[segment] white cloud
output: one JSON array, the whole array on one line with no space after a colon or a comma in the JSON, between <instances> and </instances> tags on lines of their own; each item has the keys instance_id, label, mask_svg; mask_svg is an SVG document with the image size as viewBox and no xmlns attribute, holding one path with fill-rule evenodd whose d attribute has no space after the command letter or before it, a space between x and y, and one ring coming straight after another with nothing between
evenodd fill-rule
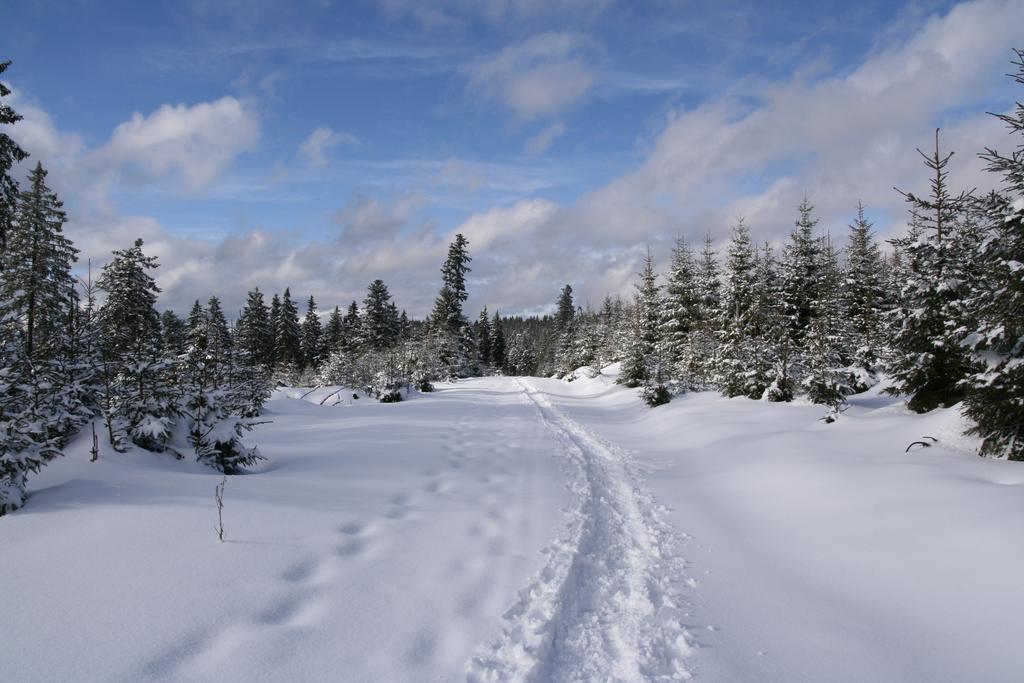
<instances>
[{"instance_id":1,"label":"white cloud","mask_svg":"<svg viewBox=\"0 0 1024 683\"><path fill-rule=\"evenodd\" d=\"M529 154L534 155L538 155L547 150L554 141L566 132L567 128L565 124L560 121L555 121L544 128L528 141L526 147Z\"/></svg>"},{"instance_id":2,"label":"white cloud","mask_svg":"<svg viewBox=\"0 0 1024 683\"><path fill-rule=\"evenodd\" d=\"M799 78L762 85L740 99L729 93L673 115L655 140L641 165L578 201L562 228L584 235L590 243L633 245L682 230L695 239L710 228L723 238L736 214L745 214L757 239L777 239L789 232L800 197L807 192L827 225L842 233L859 199L887 219L881 230L903 223L902 199L891 187L921 188L927 181L914 147L928 147L935 125L943 126L943 147L959 152L951 165L953 182L967 186L993 184L974 155L985 145L1000 141L999 124L983 113L981 102L1010 81L1002 77L1024 21L1024 4L999 0L983 0L958 6L944 16L934 17L906 41L877 51L850 73L807 82Z\"/></svg>"},{"instance_id":3,"label":"white cloud","mask_svg":"<svg viewBox=\"0 0 1024 683\"><path fill-rule=\"evenodd\" d=\"M395 202L386 202L374 197L362 195L356 197L331 218L342 227L344 241L348 244L358 244L363 242L394 239L403 228L407 226L417 212L423 205L423 196L417 193L412 193L399 197Z\"/></svg>"},{"instance_id":4,"label":"white cloud","mask_svg":"<svg viewBox=\"0 0 1024 683\"><path fill-rule=\"evenodd\" d=\"M502 103L522 119L532 119L554 115L567 109L582 99L595 83L594 73L585 65L582 54L585 43L579 37L566 33L549 32L536 35L522 42L510 45L488 59L467 68L472 89L485 97Z\"/></svg>"},{"instance_id":5,"label":"white cloud","mask_svg":"<svg viewBox=\"0 0 1024 683\"><path fill-rule=\"evenodd\" d=\"M238 155L255 147L261 131L256 113L235 97L224 97L216 101L199 103L192 106L181 104L174 106L165 104L147 116L137 113L115 129L108 143L91 154L98 167L109 165L124 172L130 172L147 180L172 180L189 192L197 191L216 182Z\"/></svg>"},{"instance_id":6,"label":"white cloud","mask_svg":"<svg viewBox=\"0 0 1024 683\"><path fill-rule=\"evenodd\" d=\"M310 134L300 145L298 152L299 156L303 158L309 168L323 168L327 163L327 154L330 149L340 144L357 145L360 141L353 135L346 132L337 132L328 127L323 126L315 128Z\"/></svg>"}]
</instances>

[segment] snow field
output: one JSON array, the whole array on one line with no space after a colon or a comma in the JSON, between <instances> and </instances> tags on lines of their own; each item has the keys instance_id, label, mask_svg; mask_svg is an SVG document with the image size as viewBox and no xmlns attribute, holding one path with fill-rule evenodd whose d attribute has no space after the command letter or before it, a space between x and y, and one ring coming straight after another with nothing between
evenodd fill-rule
<instances>
[{"instance_id":1,"label":"snow field","mask_svg":"<svg viewBox=\"0 0 1024 683\"><path fill-rule=\"evenodd\" d=\"M1024 515L1024 466L976 457L956 409L915 416L877 390L854 398L838 422L825 425L821 406L769 404L706 393L685 395L653 411L615 381L612 367L603 374L582 373L571 383L548 379L483 378L459 382L399 404L331 398L336 389L278 391L267 406L267 420L254 436L269 459L257 474L228 478L225 514L227 543L216 542L213 487L221 478L203 466L137 451L123 456L105 451L91 464L85 438L31 481L29 506L0 520L2 615L0 622L0 678L13 681L270 680L672 681L690 678L729 681L1020 681L1024 660L1014 638L1024 630L1024 593L1018 586L1024 551L1017 528ZM934 446L905 453L906 445L927 435L939 439Z\"/></svg>"}]
</instances>

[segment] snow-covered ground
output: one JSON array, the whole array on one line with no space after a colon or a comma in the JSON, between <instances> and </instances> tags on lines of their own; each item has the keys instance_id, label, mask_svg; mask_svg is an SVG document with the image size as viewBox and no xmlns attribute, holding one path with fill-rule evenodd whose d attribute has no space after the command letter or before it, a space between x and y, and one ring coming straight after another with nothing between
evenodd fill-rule
<instances>
[{"instance_id":1,"label":"snow-covered ground","mask_svg":"<svg viewBox=\"0 0 1024 683\"><path fill-rule=\"evenodd\" d=\"M1024 631L1023 465L973 457L954 410L912 416L890 398L864 394L836 424L824 424L820 406L770 404L694 393L652 411L605 375L568 382L533 377L464 380L399 404L379 404L346 392L288 390L275 393L255 439L269 458L258 474L227 478L224 544L216 541L213 487L221 478L206 468L147 453L107 454L90 464L84 439L29 482L33 494L26 509L0 519L0 679L13 681L172 680L209 681L637 680L796 681L1019 681L1024 670L1024 653L1015 641ZM904 453L907 444L927 435L940 439L934 447Z\"/></svg>"}]
</instances>

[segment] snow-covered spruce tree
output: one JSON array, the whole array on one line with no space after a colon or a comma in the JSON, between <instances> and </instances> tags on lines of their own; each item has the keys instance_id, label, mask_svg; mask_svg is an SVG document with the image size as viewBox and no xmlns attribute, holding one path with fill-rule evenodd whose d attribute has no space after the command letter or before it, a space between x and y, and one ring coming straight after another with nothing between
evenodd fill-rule
<instances>
[{"instance_id":1,"label":"snow-covered spruce tree","mask_svg":"<svg viewBox=\"0 0 1024 683\"><path fill-rule=\"evenodd\" d=\"M271 302L269 307L268 320L270 331L270 343L271 355L269 365L275 369L277 365L278 351L277 335L281 314L281 301L279 295L275 293L271 298Z\"/></svg>"},{"instance_id":2,"label":"snow-covered spruce tree","mask_svg":"<svg viewBox=\"0 0 1024 683\"><path fill-rule=\"evenodd\" d=\"M658 355L658 347L660 336L660 297L652 258L648 250L644 258L643 268L638 275L639 280L635 285L633 320L633 338L627 349L621 373L618 381L629 387L635 387L648 383L661 384L664 380L664 369Z\"/></svg>"},{"instance_id":3,"label":"snow-covered spruce tree","mask_svg":"<svg viewBox=\"0 0 1024 683\"><path fill-rule=\"evenodd\" d=\"M836 409L845 402L845 396L851 392L844 358L845 330L841 300L841 276L831 240L826 237L822 245L813 305L814 315L805 333L803 388L812 402L830 406Z\"/></svg>"},{"instance_id":4,"label":"snow-covered spruce tree","mask_svg":"<svg viewBox=\"0 0 1024 683\"><path fill-rule=\"evenodd\" d=\"M377 351L391 348L398 342L398 313L391 301L391 296L385 283L378 278L368 286L367 295L364 301L364 314L362 324L362 348Z\"/></svg>"},{"instance_id":5,"label":"snow-covered spruce tree","mask_svg":"<svg viewBox=\"0 0 1024 683\"><path fill-rule=\"evenodd\" d=\"M821 260L822 239L814 235L814 230L819 220L811 217L814 208L805 197L798 207L799 216L784 248L781 263L781 300L790 332L790 338L795 348L803 348L805 334L815 314L814 303L817 297L816 287L820 281L819 271Z\"/></svg>"},{"instance_id":6,"label":"snow-covered spruce tree","mask_svg":"<svg viewBox=\"0 0 1024 683\"><path fill-rule=\"evenodd\" d=\"M339 307L335 306L328 319L328 321L324 328L323 339L323 355L325 359L333 353L341 349L344 331L343 317Z\"/></svg>"},{"instance_id":7,"label":"snow-covered spruce tree","mask_svg":"<svg viewBox=\"0 0 1024 683\"><path fill-rule=\"evenodd\" d=\"M323 330L317 311L316 303L314 298L311 294L307 302L307 311L301 326L300 337L300 348L305 366L314 368L318 367L322 359L322 342Z\"/></svg>"},{"instance_id":8,"label":"snow-covered spruce tree","mask_svg":"<svg viewBox=\"0 0 1024 683\"><path fill-rule=\"evenodd\" d=\"M1006 195L990 195L981 205L992 231L980 250L980 263L985 275L967 302L977 313L980 323L965 340L981 370L970 377L964 413L976 423L970 432L982 438L980 454L1024 461L1024 103L1017 101L1014 113L999 116L1008 126L1012 134L1020 135L1017 147L1006 156L988 148L982 155L990 172L1002 174ZM1024 86L1024 51L1016 50L1018 72L1013 79Z\"/></svg>"},{"instance_id":9,"label":"snow-covered spruce tree","mask_svg":"<svg viewBox=\"0 0 1024 683\"><path fill-rule=\"evenodd\" d=\"M343 318L343 329L341 345L342 349L352 352L360 348L363 344L363 328L362 317L358 305L356 301L351 301Z\"/></svg>"},{"instance_id":10,"label":"snow-covered spruce tree","mask_svg":"<svg viewBox=\"0 0 1024 683\"><path fill-rule=\"evenodd\" d=\"M895 312L899 323L891 340L892 357L889 370L895 382L888 392L909 395L908 407L917 412L926 412L938 407L954 405L964 397L963 381L972 371L969 355L960 343L962 336L956 332L962 326L956 318L957 302L964 296L965 284L958 277L959 273L949 241L953 238L955 225L961 220L971 196L967 193L951 196L947 182L947 166L952 154L942 155L939 149L939 131L935 130L935 151L929 155L917 150L932 173L930 195L926 197L903 193L916 216L921 231L915 241L905 240L898 242L908 261L908 277L903 287L901 308Z\"/></svg>"},{"instance_id":11,"label":"snow-covered spruce tree","mask_svg":"<svg viewBox=\"0 0 1024 683\"><path fill-rule=\"evenodd\" d=\"M503 324L497 310L492 317L491 326L492 341L491 346L491 363L495 369L502 371L505 366L507 347Z\"/></svg>"},{"instance_id":12,"label":"snow-covered spruce tree","mask_svg":"<svg viewBox=\"0 0 1024 683\"><path fill-rule=\"evenodd\" d=\"M165 310L160 316L161 337L162 349L165 356L176 358L186 353L188 346L188 338L186 322L172 310Z\"/></svg>"},{"instance_id":13,"label":"snow-covered spruce tree","mask_svg":"<svg viewBox=\"0 0 1024 683\"><path fill-rule=\"evenodd\" d=\"M757 263L756 252L751 242L749 228L741 218L733 228L730 242L727 248L723 289L721 299L718 352L715 363L717 372L715 382L725 397L748 396L752 392L751 375L754 354L758 352L750 335L755 309L755 280L757 273Z\"/></svg>"},{"instance_id":14,"label":"snow-covered spruce tree","mask_svg":"<svg viewBox=\"0 0 1024 683\"><path fill-rule=\"evenodd\" d=\"M234 403L229 378L224 376L222 364L209 349L209 337L198 337L188 353L188 361L181 366L182 376L179 381L182 398L178 410L186 422L188 443L194 449L196 460L226 474L235 474L262 459L257 448L247 446L240 440L244 433L252 428L252 421L241 416Z\"/></svg>"},{"instance_id":15,"label":"snow-covered spruce tree","mask_svg":"<svg viewBox=\"0 0 1024 683\"><path fill-rule=\"evenodd\" d=\"M297 308L291 297L290 288L286 288L280 302L280 306L275 333L276 364L278 369L288 375L290 380L302 369L301 334Z\"/></svg>"},{"instance_id":16,"label":"snow-covered spruce tree","mask_svg":"<svg viewBox=\"0 0 1024 683\"><path fill-rule=\"evenodd\" d=\"M66 219L61 202L46 184L47 173L40 163L30 173L28 187L19 194L13 225L8 232L2 279L0 283L0 296L15 313L22 324L25 351L32 360L49 360L67 353L68 333L77 303L74 280L71 274L71 268L78 252L63 232L63 225Z\"/></svg>"},{"instance_id":17,"label":"snow-covered spruce tree","mask_svg":"<svg viewBox=\"0 0 1024 683\"><path fill-rule=\"evenodd\" d=\"M577 314L571 285L566 284L560 292L553 321L555 339L553 364L556 374L565 375L571 372L581 364L577 351Z\"/></svg>"},{"instance_id":18,"label":"snow-covered spruce tree","mask_svg":"<svg viewBox=\"0 0 1024 683\"><path fill-rule=\"evenodd\" d=\"M788 336L779 301L780 286L777 263L771 245L765 241L756 262L754 281L754 302L749 321L749 335L752 351L749 370L747 396L753 399L767 398L774 401L791 400L792 396L791 380L786 356Z\"/></svg>"},{"instance_id":19,"label":"snow-covered spruce tree","mask_svg":"<svg viewBox=\"0 0 1024 683\"><path fill-rule=\"evenodd\" d=\"M864 205L858 202L856 219L850 226L849 240L846 250L846 262L842 284L842 302L843 316L849 335L849 344L853 351L850 368L850 385L855 394L864 391L876 383L883 355L884 335L882 320L886 298L882 253L872 234L872 224L865 218Z\"/></svg>"},{"instance_id":20,"label":"snow-covered spruce tree","mask_svg":"<svg viewBox=\"0 0 1024 683\"><path fill-rule=\"evenodd\" d=\"M224 382L230 375L233 362L233 340L231 332L218 297L212 295L207 303L206 316L206 333L208 353L216 367L219 381Z\"/></svg>"},{"instance_id":21,"label":"snow-covered spruce tree","mask_svg":"<svg viewBox=\"0 0 1024 683\"><path fill-rule=\"evenodd\" d=\"M157 258L145 256L142 250L143 240L137 239L131 248L113 252L113 259L104 266L97 284L107 295L97 314L105 372L104 383L110 393L103 412L110 442L116 450L125 450L128 438L146 449L163 450L177 410L167 375L168 366L160 352L160 325L155 303L159 289L148 271L158 267Z\"/></svg>"},{"instance_id":22,"label":"snow-covered spruce tree","mask_svg":"<svg viewBox=\"0 0 1024 683\"><path fill-rule=\"evenodd\" d=\"M691 335L700 317L700 294L697 281L697 265L689 246L681 236L673 248L669 271L667 275L660 327L660 353L668 367L673 386L676 391L685 391L694 388L698 384L692 380L696 369L691 366L695 358L690 352Z\"/></svg>"},{"instance_id":23,"label":"snow-covered spruce tree","mask_svg":"<svg viewBox=\"0 0 1024 683\"><path fill-rule=\"evenodd\" d=\"M620 298L613 300L610 296L606 296L602 304L601 311L597 314L596 331L596 362L601 367L620 361L624 358L624 349L621 343L620 334L620 329L623 325L624 311L624 306Z\"/></svg>"},{"instance_id":24,"label":"snow-covered spruce tree","mask_svg":"<svg viewBox=\"0 0 1024 683\"><path fill-rule=\"evenodd\" d=\"M241 352L246 354L250 363L269 368L273 366L273 329L271 323L270 313L264 301L262 292L257 288L252 291L248 292L246 304L235 326L235 347Z\"/></svg>"},{"instance_id":25,"label":"snow-covered spruce tree","mask_svg":"<svg viewBox=\"0 0 1024 683\"><path fill-rule=\"evenodd\" d=\"M510 338L506 359L506 374L515 375L532 375L536 373L537 365L537 357L529 338L522 332L517 332Z\"/></svg>"},{"instance_id":26,"label":"snow-covered spruce tree","mask_svg":"<svg viewBox=\"0 0 1024 683\"><path fill-rule=\"evenodd\" d=\"M10 174L14 165L29 156L13 139L0 129L0 269L4 268L4 255L7 250L7 239L13 223L19 192L17 181ZM23 118L8 105L2 102L2 98L9 96L12 92L0 80L0 127L15 124ZM11 63L10 61L0 62L0 74L4 73Z\"/></svg>"},{"instance_id":27,"label":"snow-covered spruce tree","mask_svg":"<svg viewBox=\"0 0 1024 683\"><path fill-rule=\"evenodd\" d=\"M685 363L688 368L693 388L703 390L718 388L715 384L717 349L718 343L717 328L718 322L721 318L721 282L717 254L713 247L711 235L706 234L697 269L697 288L699 299L699 304L696 310L697 314L690 337Z\"/></svg>"},{"instance_id":28,"label":"snow-covered spruce tree","mask_svg":"<svg viewBox=\"0 0 1024 683\"><path fill-rule=\"evenodd\" d=\"M486 306L481 312L476 324L476 334L478 350L478 362L482 369L489 369L492 364L492 338L491 321Z\"/></svg>"},{"instance_id":29,"label":"snow-covered spruce tree","mask_svg":"<svg viewBox=\"0 0 1024 683\"><path fill-rule=\"evenodd\" d=\"M53 402L50 395L54 389L45 375L40 375L36 364L27 352L21 327L14 313L15 308L4 301L0 318L0 351L4 360L0 368L0 517L24 505L26 494L26 481L29 473L38 472L43 465L61 454L59 439L47 429L47 424L53 416L49 409Z\"/></svg>"},{"instance_id":30,"label":"snow-covered spruce tree","mask_svg":"<svg viewBox=\"0 0 1024 683\"><path fill-rule=\"evenodd\" d=\"M471 335L462 307L468 296L466 288L466 276L471 270L468 264L472 260L468 252L468 241L460 232L449 247L446 259L441 269L442 277L442 288L436 300L430 320L431 333L437 337L436 342L443 363L448 369L448 375L455 377L473 374L475 369L472 356L473 346L466 341Z\"/></svg>"}]
</instances>

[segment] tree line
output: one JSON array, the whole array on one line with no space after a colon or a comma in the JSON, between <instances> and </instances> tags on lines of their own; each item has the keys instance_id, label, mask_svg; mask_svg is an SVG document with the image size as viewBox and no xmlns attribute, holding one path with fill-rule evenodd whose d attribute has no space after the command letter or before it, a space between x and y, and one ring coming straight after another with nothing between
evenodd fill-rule
<instances>
[{"instance_id":1,"label":"tree line","mask_svg":"<svg viewBox=\"0 0 1024 683\"><path fill-rule=\"evenodd\" d=\"M1007 154L984 149L988 170L1003 177L1003 189L983 196L951 190L947 177L952 154L942 154L937 130L934 149L922 154L931 185L927 194L904 193L910 213L909 230L884 251L859 204L841 248L821 229L808 198L797 207L795 225L781 250L753 242L747 222L738 219L722 255L708 236L698 248L679 238L660 277L648 252L630 301L608 296L597 311L577 308L570 284L560 292L553 316L493 316L485 309L471 322L464 311L471 260L467 238L457 234L441 266L441 287L429 317L417 322L400 310L382 279L371 282L364 298L321 317L314 297L307 297L303 317L290 289L269 298L254 288L233 325L216 296L195 303L186 319L158 308L157 259L144 253L142 240L114 253L95 280L72 272L79 252L62 230L67 217L41 163L34 165L23 188L11 173L29 154L2 130L22 118L2 100L11 92L0 83L0 501L0 515L24 504L26 477L59 455L70 439L88 424L117 452L134 446L196 459L226 474L241 472L264 457L242 437L253 428L273 386L340 385L365 391L383 402L399 401L409 390L430 391L437 380L493 373L572 376L577 367L622 363L620 380L657 406L686 391L716 390L727 396L782 402L802 396L839 414L848 395L864 391L888 375L891 392L909 396L908 405L919 413L962 402L987 455L1024 460L1024 142ZM1024 136L1024 104L1000 118L1016 136ZM1017 52L1015 81L1024 85L1024 52Z\"/></svg>"}]
</instances>

